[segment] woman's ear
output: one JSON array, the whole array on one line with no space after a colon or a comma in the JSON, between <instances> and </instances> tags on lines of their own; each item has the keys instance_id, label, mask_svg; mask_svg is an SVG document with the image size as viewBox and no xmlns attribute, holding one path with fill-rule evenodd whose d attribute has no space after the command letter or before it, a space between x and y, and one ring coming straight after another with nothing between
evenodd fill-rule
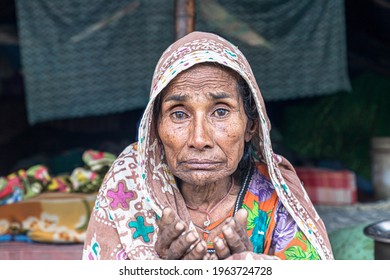
<instances>
[{"instance_id":1,"label":"woman's ear","mask_svg":"<svg viewBox=\"0 0 390 280\"><path fill-rule=\"evenodd\" d=\"M247 127L246 125L245 137L245 141L248 142L252 139L253 136L257 129L258 125L258 119L254 120L248 120Z\"/></svg>"}]
</instances>

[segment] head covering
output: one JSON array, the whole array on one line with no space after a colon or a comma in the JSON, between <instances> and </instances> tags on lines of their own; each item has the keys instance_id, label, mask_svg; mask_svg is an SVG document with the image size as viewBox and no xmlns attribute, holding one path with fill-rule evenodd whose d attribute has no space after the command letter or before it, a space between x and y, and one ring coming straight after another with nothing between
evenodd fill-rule
<instances>
[{"instance_id":1,"label":"head covering","mask_svg":"<svg viewBox=\"0 0 390 280\"><path fill-rule=\"evenodd\" d=\"M180 73L199 63L211 62L220 64L230 68L242 76L249 86L256 104L259 115L259 125L256 137L252 137L252 144L259 160L267 165L272 183L281 202L294 219L297 224L317 251L322 259L333 259L330 245L323 222L319 217L292 166L286 159L273 153L270 137L271 125L266 113L264 102L261 93L250 66L247 60L237 47L218 35L202 32L193 32L173 43L163 54L155 68L150 93L150 99L141 121L138 133L139 137L138 146L138 172L141 182L138 187L143 193L150 207L160 216L164 207L169 206L173 208L184 221L192 225L185 203L176 184L173 176L164 160L163 148L157 139L153 117L153 108L156 98L170 82Z\"/></svg>"}]
</instances>

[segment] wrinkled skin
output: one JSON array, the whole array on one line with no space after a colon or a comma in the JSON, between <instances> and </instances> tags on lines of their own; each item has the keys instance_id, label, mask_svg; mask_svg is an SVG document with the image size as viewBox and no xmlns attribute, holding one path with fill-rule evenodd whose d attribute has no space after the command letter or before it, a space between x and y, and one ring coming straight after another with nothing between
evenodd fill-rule
<instances>
[{"instance_id":1,"label":"wrinkled skin","mask_svg":"<svg viewBox=\"0 0 390 280\"><path fill-rule=\"evenodd\" d=\"M155 247L157 252L162 259L185 259L190 260L203 259L207 254L207 246L205 242L201 241L197 232L189 231L187 226L184 222L180 220L171 208L164 208L161 220L158 221L158 225L160 230Z\"/></svg>"},{"instance_id":2,"label":"wrinkled skin","mask_svg":"<svg viewBox=\"0 0 390 280\"><path fill-rule=\"evenodd\" d=\"M251 252L253 248L246 233L246 229L247 214L246 210L240 209L235 216L227 219L222 229L224 239L217 237L214 239L215 247L214 245L215 253L212 255L208 254L205 241L201 240L198 234L192 231L187 231L187 227L184 222L179 219L172 209L168 207L164 209L162 217L159 223L160 232L156 244L156 250L162 259L185 259L189 260L210 259L226 259L239 253Z\"/></svg>"},{"instance_id":3,"label":"wrinkled skin","mask_svg":"<svg viewBox=\"0 0 390 280\"><path fill-rule=\"evenodd\" d=\"M207 64L199 64L179 74L168 86L163 94L160 114L157 127L159 136L164 148L167 163L172 173L185 184L196 186L205 186L220 180L230 181L229 176L235 172L243 154L245 141L250 141L253 132L249 129L248 119L245 113L242 99L238 91L236 75L220 67Z\"/></svg>"},{"instance_id":4,"label":"wrinkled skin","mask_svg":"<svg viewBox=\"0 0 390 280\"><path fill-rule=\"evenodd\" d=\"M250 141L255 130L256 123L249 122L243 106L243 102L237 87L237 78L235 73L220 67L208 64L199 64L179 74L168 86L163 93L157 125L158 134L164 148L166 161L171 171L177 179L180 189L187 204L201 206L209 209L218 203L229 190L231 179L243 155L245 141ZM214 234L215 254L211 255L207 253L206 241L201 240L197 232L188 231L188 225L179 219L172 209L166 208L159 223L159 233L155 248L162 259L225 259L237 254L252 251L252 246L246 233L247 212L242 208L234 217L227 218L220 230L223 234L224 240ZM234 205L234 198L229 198L226 203Z\"/></svg>"}]
</instances>

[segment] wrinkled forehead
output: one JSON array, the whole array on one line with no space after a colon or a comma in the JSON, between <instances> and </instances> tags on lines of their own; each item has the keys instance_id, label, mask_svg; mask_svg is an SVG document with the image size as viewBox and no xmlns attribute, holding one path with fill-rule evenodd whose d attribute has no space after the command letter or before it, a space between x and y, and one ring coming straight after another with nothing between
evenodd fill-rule
<instances>
[{"instance_id":1,"label":"wrinkled forehead","mask_svg":"<svg viewBox=\"0 0 390 280\"><path fill-rule=\"evenodd\" d=\"M178 89L184 89L188 87L191 87L200 89L205 87L212 88L226 87L227 86L233 87L237 86L240 76L238 73L227 67L216 63L202 62L191 67L183 71L170 81L167 85L163 90L163 93L170 89L174 88Z\"/></svg>"}]
</instances>

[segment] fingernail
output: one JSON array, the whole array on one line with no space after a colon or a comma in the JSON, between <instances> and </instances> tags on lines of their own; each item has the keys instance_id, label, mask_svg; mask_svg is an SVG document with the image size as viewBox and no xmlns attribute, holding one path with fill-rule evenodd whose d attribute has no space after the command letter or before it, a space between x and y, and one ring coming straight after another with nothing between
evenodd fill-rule
<instances>
[{"instance_id":1,"label":"fingernail","mask_svg":"<svg viewBox=\"0 0 390 280\"><path fill-rule=\"evenodd\" d=\"M195 248L198 253L202 252L204 249L204 248L201 242L197 244L196 248Z\"/></svg>"},{"instance_id":2,"label":"fingernail","mask_svg":"<svg viewBox=\"0 0 390 280\"><path fill-rule=\"evenodd\" d=\"M215 240L215 245L219 248L221 248L223 246L223 242L218 236Z\"/></svg>"},{"instance_id":3,"label":"fingernail","mask_svg":"<svg viewBox=\"0 0 390 280\"><path fill-rule=\"evenodd\" d=\"M180 222L178 222L175 227L176 230L181 231L184 229L184 224L183 224Z\"/></svg>"},{"instance_id":4,"label":"fingernail","mask_svg":"<svg viewBox=\"0 0 390 280\"><path fill-rule=\"evenodd\" d=\"M224 231L224 234L231 235L233 234L233 232L231 228L232 227L226 227Z\"/></svg>"},{"instance_id":5,"label":"fingernail","mask_svg":"<svg viewBox=\"0 0 390 280\"><path fill-rule=\"evenodd\" d=\"M168 215L171 211L172 210L168 207L167 207L163 209L163 215L165 212L165 215Z\"/></svg>"},{"instance_id":6,"label":"fingernail","mask_svg":"<svg viewBox=\"0 0 390 280\"><path fill-rule=\"evenodd\" d=\"M197 238L194 233L195 232L191 232L187 235L186 240L189 242L195 242L193 241L197 240Z\"/></svg>"}]
</instances>

